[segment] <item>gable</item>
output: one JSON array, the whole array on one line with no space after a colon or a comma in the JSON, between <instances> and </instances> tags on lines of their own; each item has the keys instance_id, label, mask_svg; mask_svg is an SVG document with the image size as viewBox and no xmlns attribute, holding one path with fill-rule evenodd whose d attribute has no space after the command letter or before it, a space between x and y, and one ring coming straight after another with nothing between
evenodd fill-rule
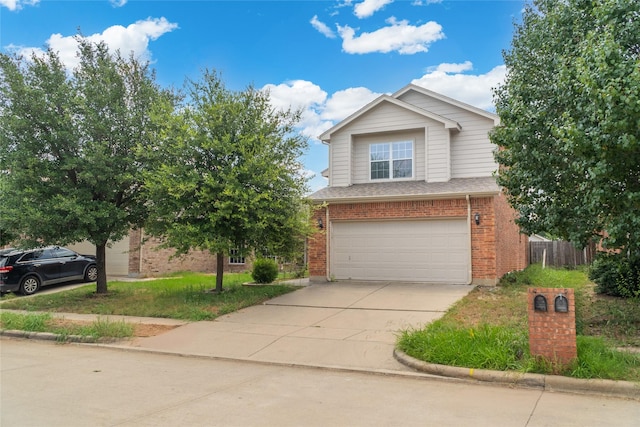
<instances>
[{"instance_id":1,"label":"gable","mask_svg":"<svg viewBox=\"0 0 640 427\"><path fill-rule=\"evenodd\" d=\"M489 133L498 121L496 115L416 86L409 85L392 95L382 95L322 134L319 138L329 146L329 186L346 186L373 183L388 179L405 179L432 182L445 182L454 178L490 177L498 169L493 154L494 147L489 139ZM412 175L408 177L385 176L372 178L369 147L373 144L390 143L412 141Z\"/></svg>"},{"instance_id":2,"label":"gable","mask_svg":"<svg viewBox=\"0 0 640 427\"><path fill-rule=\"evenodd\" d=\"M401 115L413 116L413 118L419 117L440 123L444 128L460 130L460 125L456 122L423 109L416 106L391 97L387 95L383 95L373 101L351 115L319 136L320 141L330 142L334 134L345 129L346 127L350 127L354 122L358 121L365 116L370 116L372 112L377 111L381 108L391 108L395 113L388 119L383 120L388 124L398 117L402 121Z\"/></svg>"},{"instance_id":3,"label":"gable","mask_svg":"<svg viewBox=\"0 0 640 427\"><path fill-rule=\"evenodd\" d=\"M416 85L410 84L392 95L394 98L437 114L452 120L460 121L463 125L468 121L473 121L485 119L491 122L493 126L499 125L499 118L497 115L484 110L456 100L429 90Z\"/></svg>"}]
</instances>

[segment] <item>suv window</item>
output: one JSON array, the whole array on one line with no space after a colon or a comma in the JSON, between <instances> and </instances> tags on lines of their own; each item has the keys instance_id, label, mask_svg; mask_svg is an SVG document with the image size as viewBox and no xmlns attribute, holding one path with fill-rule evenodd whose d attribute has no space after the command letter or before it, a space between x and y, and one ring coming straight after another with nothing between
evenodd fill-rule
<instances>
[{"instance_id":1,"label":"suv window","mask_svg":"<svg viewBox=\"0 0 640 427\"><path fill-rule=\"evenodd\" d=\"M42 250L37 250L26 253L20 260L20 262L26 262L30 261L50 259L54 257L51 249L40 249Z\"/></svg>"},{"instance_id":2,"label":"suv window","mask_svg":"<svg viewBox=\"0 0 640 427\"><path fill-rule=\"evenodd\" d=\"M38 259L39 259L42 254L43 250L39 250L35 251L32 251L27 253L23 255L19 261L20 262L25 262L32 261Z\"/></svg>"},{"instance_id":3,"label":"suv window","mask_svg":"<svg viewBox=\"0 0 640 427\"><path fill-rule=\"evenodd\" d=\"M75 257L76 253L68 249L64 248L54 248L53 250L52 248L53 257L57 258L66 257Z\"/></svg>"}]
</instances>

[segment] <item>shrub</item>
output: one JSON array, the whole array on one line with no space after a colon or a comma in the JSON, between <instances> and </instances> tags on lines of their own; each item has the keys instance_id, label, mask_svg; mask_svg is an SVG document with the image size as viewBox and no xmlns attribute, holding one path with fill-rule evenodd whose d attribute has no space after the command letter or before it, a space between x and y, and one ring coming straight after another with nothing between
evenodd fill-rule
<instances>
[{"instance_id":1,"label":"shrub","mask_svg":"<svg viewBox=\"0 0 640 427\"><path fill-rule=\"evenodd\" d=\"M602 253L597 256L592 265L589 272L589 277L596 285L596 292L607 295L627 298L636 297L640 297L640 258L630 258L624 254L616 253Z\"/></svg>"},{"instance_id":2,"label":"shrub","mask_svg":"<svg viewBox=\"0 0 640 427\"><path fill-rule=\"evenodd\" d=\"M529 270L524 270L520 271L512 271L507 273L500 278L498 285L501 286L531 286L532 284L529 274Z\"/></svg>"},{"instance_id":3,"label":"shrub","mask_svg":"<svg viewBox=\"0 0 640 427\"><path fill-rule=\"evenodd\" d=\"M273 282L277 278L278 274L278 266L274 260L261 258L256 260L253 265L252 278L257 283L264 284Z\"/></svg>"}]
</instances>

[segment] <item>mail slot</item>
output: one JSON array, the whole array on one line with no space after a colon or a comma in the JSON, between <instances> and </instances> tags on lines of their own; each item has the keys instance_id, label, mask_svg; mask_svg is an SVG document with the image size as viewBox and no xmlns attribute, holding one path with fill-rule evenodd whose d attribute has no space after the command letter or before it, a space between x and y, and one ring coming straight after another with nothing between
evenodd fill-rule
<instances>
[{"instance_id":1,"label":"mail slot","mask_svg":"<svg viewBox=\"0 0 640 427\"><path fill-rule=\"evenodd\" d=\"M547 312L547 301L545 296L543 295L536 295L534 299L534 310L538 312Z\"/></svg>"},{"instance_id":2,"label":"mail slot","mask_svg":"<svg viewBox=\"0 0 640 427\"><path fill-rule=\"evenodd\" d=\"M569 312L569 308L568 299L563 295L561 294L555 297L554 306L556 312L565 313Z\"/></svg>"}]
</instances>

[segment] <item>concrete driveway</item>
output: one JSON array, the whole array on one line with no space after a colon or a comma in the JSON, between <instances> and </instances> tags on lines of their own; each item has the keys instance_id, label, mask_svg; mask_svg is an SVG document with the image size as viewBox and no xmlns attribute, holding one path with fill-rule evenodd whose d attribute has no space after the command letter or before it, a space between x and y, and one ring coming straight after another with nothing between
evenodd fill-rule
<instances>
[{"instance_id":1,"label":"concrete driveway","mask_svg":"<svg viewBox=\"0 0 640 427\"><path fill-rule=\"evenodd\" d=\"M453 304L474 288L468 285L445 285L387 282L337 282L324 284L313 284L291 293L273 299L261 305L247 308L211 321L190 323L158 336L133 340L129 345L136 347L173 353L308 366L330 367L382 371L410 371L392 357L398 332L407 328L418 328L440 317Z\"/></svg>"}]
</instances>

